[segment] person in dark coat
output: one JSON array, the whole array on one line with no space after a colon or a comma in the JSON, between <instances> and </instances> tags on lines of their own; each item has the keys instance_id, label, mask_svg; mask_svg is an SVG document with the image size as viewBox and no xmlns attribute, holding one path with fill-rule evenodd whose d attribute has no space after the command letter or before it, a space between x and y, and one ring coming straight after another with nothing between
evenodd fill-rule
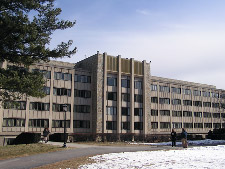
<instances>
[{"instance_id":1,"label":"person in dark coat","mask_svg":"<svg viewBox=\"0 0 225 169\"><path fill-rule=\"evenodd\" d=\"M183 148L187 148L188 147L187 138L187 133L184 128L182 128L181 139Z\"/></svg>"},{"instance_id":2,"label":"person in dark coat","mask_svg":"<svg viewBox=\"0 0 225 169\"><path fill-rule=\"evenodd\" d=\"M44 140L46 144L48 142L48 138L49 134L50 133L48 128L45 128L43 132Z\"/></svg>"},{"instance_id":3,"label":"person in dark coat","mask_svg":"<svg viewBox=\"0 0 225 169\"><path fill-rule=\"evenodd\" d=\"M176 148L176 131L175 133L174 129L172 129L171 136L172 143L172 147L175 146Z\"/></svg>"}]
</instances>

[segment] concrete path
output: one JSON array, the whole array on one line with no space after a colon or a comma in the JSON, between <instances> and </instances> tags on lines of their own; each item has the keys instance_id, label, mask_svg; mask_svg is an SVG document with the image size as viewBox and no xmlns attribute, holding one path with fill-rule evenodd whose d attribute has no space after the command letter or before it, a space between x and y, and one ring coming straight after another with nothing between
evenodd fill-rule
<instances>
[{"instance_id":1,"label":"concrete path","mask_svg":"<svg viewBox=\"0 0 225 169\"><path fill-rule=\"evenodd\" d=\"M177 147L173 148L169 146L123 146L106 146L88 145L84 144L68 143L68 147L73 147L76 149L66 149L62 151L47 153L29 156L25 157L21 157L7 160L4 160L0 161L0 168L3 169L23 169L32 168L48 164L54 163L59 161L66 160L79 157L86 156L101 154L113 153L124 152L146 151L162 150L177 149L182 149L181 147ZM63 145L63 143L51 142L47 143L49 144L58 145Z\"/></svg>"}]
</instances>

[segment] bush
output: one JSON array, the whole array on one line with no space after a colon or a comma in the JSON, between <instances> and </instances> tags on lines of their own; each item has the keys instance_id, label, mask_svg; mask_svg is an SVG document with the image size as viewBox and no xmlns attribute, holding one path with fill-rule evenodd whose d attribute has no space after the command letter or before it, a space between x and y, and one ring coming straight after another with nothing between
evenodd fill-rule
<instances>
[{"instance_id":1,"label":"bush","mask_svg":"<svg viewBox=\"0 0 225 169\"><path fill-rule=\"evenodd\" d=\"M25 144L38 143L41 139L41 133L36 133L24 132L22 133L15 138L17 139L14 139L13 144Z\"/></svg>"},{"instance_id":2,"label":"bush","mask_svg":"<svg viewBox=\"0 0 225 169\"><path fill-rule=\"evenodd\" d=\"M64 140L64 133L56 133L49 135L49 140L52 141L59 142L63 142ZM68 138L68 133L66 133L66 141Z\"/></svg>"}]
</instances>

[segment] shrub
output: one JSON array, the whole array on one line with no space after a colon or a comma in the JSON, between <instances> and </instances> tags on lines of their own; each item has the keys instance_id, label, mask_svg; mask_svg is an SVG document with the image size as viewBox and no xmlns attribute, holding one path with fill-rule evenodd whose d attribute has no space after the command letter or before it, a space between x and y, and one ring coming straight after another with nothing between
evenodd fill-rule
<instances>
[{"instance_id":1,"label":"shrub","mask_svg":"<svg viewBox=\"0 0 225 169\"><path fill-rule=\"evenodd\" d=\"M22 133L16 137L16 138L13 142L13 144L25 144L38 143L41 139L41 133L36 133L24 132Z\"/></svg>"}]
</instances>

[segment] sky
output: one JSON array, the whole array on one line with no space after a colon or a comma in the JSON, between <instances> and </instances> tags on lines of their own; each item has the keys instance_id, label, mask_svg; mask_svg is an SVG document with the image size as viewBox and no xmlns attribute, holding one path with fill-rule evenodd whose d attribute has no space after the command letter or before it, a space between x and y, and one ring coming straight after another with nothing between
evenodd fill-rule
<instances>
[{"instance_id":1,"label":"sky","mask_svg":"<svg viewBox=\"0 0 225 169\"><path fill-rule=\"evenodd\" d=\"M78 51L73 57L60 60L73 63L84 59L95 54L99 51L101 53L107 52L107 54L115 56L121 55L122 58L133 58L140 61L145 60L151 63L151 75L156 76L181 80L205 84L214 85L220 89L225 89L225 30L225 0L128 0L56 0L55 5L63 10L59 18L72 21L76 19L76 25L70 29L55 32L52 36L51 47L54 47L63 41L73 40L73 46L77 47Z\"/></svg>"}]
</instances>

